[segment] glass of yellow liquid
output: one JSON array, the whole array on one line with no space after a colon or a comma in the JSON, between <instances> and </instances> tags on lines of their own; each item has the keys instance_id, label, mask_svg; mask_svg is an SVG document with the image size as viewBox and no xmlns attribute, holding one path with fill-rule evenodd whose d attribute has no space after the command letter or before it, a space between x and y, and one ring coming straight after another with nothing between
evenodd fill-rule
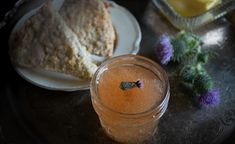
<instances>
[{"instance_id":1,"label":"glass of yellow liquid","mask_svg":"<svg viewBox=\"0 0 235 144\"><path fill-rule=\"evenodd\" d=\"M152 0L155 5L162 13L176 28L188 30L192 30L198 28L223 16L232 10L235 9L235 1L233 0Z\"/></svg>"},{"instance_id":2,"label":"glass of yellow liquid","mask_svg":"<svg viewBox=\"0 0 235 144\"><path fill-rule=\"evenodd\" d=\"M140 143L152 137L157 130L159 120L166 110L168 105L170 94L169 90L170 88L167 75L163 69L156 63L142 56L130 55L125 55L109 59L101 64L92 79L91 84L91 93L92 103L95 110L99 117L101 125L107 135L118 142L127 143Z\"/></svg>"}]
</instances>

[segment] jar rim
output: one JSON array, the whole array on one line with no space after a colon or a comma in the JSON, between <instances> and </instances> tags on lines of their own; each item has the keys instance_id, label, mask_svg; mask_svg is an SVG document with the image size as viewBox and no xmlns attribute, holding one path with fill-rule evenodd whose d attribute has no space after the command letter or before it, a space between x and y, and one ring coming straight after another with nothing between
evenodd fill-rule
<instances>
[{"instance_id":1,"label":"jar rim","mask_svg":"<svg viewBox=\"0 0 235 144\"><path fill-rule=\"evenodd\" d=\"M105 61L100 65L92 78L90 86L91 96L91 98L97 101L102 108L102 110L105 110L109 112L114 113L122 117L131 118L136 118L148 115L154 113L160 118L162 116L166 109L167 108L170 95L170 87L168 77L166 73L160 65L153 61L145 57L137 55L129 54L125 55L123 55L112 58L109 59ZM152 107L142 112L134 113L125 113L116 111L112 109L106 105L102 103L102 102L99 98L98 88L96 83L98 80L98 79L102 72L104 72L107 68L106 66L111 63L119 60L120 59L129 59L132 58L144 61L146 64L150 65L158 71L162 77L165 83L164 92L163 91L163 96L159 104ZM151 71L154 73L152 69Z\"/></svg>"}]
</instances>

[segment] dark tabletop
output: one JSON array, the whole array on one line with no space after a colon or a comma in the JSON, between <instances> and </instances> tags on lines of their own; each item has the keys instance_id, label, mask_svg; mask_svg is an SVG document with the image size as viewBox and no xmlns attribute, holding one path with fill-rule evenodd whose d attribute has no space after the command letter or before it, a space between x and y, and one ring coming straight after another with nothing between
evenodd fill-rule
<instances>
[{"instance_id":1,"label":"dark tabletop","mask_svg":"<svg viewBox=\"0 0 235 144\"><path fill-rule=\"evenodd\" d=\"M8 40L9 32L16 20L31 8L37 4L33 0L22 5L19 10L9 23L1 31L1 67L1 86L0 109L0 143L7 144L16 144L20 143L29 144L36 143L51 144L105 144L116 143L104 135L99 123L98 118L92 107L90 97L89 91L64 92L46 90L35 86L27 82L15 73L10 63L7 50L8 46L7 42ZM235 27L228 22L224 17L193 32L205 37L207 43L204 48L211 48L218 52L219 56L210 61L206 67L216 82L216 84L221 90L221 104L213 108L201 109L192 104L191 96L191 92L178 83L174 74L175 65L173 64L165 68L168 72L171 88L171 96L168 109L160 121L158 133L150 140L145 143L173 144L218 144L224 142L234 144L235 140L233 131L235 127ZM159 12L150 1L138 0L116 0L117 3L127 8L137 19L141 27L142 36L141 48L139 54L155 60L153 46L160 34L165 33L174 34L178 32Z\"/></svg>"}]
</instances>

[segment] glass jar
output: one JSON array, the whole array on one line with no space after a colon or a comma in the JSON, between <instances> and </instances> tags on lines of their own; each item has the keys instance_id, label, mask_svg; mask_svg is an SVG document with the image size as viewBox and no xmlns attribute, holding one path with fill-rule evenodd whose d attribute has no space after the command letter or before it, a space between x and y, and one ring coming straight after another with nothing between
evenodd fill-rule
<instances>
[{"instance_id":1,"label":"glass jar","mask_svg":"<svg viewBox=\"0 0 235 144\"><path fill-rule=\"evenodd\" d=\"M157 129L159 119L165 112L167 108L170 95L170 88L166 72L156 63L142 56L130 55L125 55L109 59L103 63L100 66L93 77L91 83L91 93L92 103L95 110L99 117L101 125L108 136L119 142L130 143L140 143L148 139L153 136ZM127 80L132 81L136 79L141 80L143 85L142 89L137 87L127 90L123 90L118 86L121 81L125 81Z\"/></svg>"},{"instance_id":2,"label":"glass jar","mask_svg":"<svg viewBox=\"0 0 235 144\"><path fill-rule=\"evenodd\" d=\"M202 10L201 12L197 12L198 14L191 16L186 16L179 13L177 11L174 7L169 1L170 0L153 0L153 2L156 6L169 21L176 27L180 29L191 30L192 30L199 27L204 25L217 19L223 16L230 11L234 9L235 9L235 1L233 0L221 0L220 3L216 4L212 7L207 10ZM184 0L188 3L194 3L194 0L190 1L191 2ZM175 3L180 1L174 0L171 0ZM183 1L182 4L179 5L180 8L180 5L183 9ZM189 12L194 12L188 8ZM199 8L196 10L200 10ZM189 15L191 14L186 14Z\"/></svg>"}]
</instances>

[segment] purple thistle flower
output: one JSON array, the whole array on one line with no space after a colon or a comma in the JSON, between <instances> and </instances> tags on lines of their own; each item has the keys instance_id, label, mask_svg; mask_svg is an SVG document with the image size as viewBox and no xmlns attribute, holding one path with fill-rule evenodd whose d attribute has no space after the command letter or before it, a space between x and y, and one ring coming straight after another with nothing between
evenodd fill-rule
<instances>
[{"instance_id":1,"label":"purple thistle flower","mask_svg":"<svg viewBox=\"0 0 235 144\"><path fill-rule=\"evenodd\" d=\"M212 89L210 90L209 90L203 94L199 97L199 105L202 106L216 105L219 104L220 100L220 91L217 89Z\"/></svg>"},{"instance_id":2,"label":"purple thistle flower","mask_svg":"<svg viewBox=\"0 0 235 144\"><path fill-rule=\"evenodd\" d=\"M138 88L143 88L144 86L143 82L141 80L137 80L135 83Z\"/></svg>"},{"instance_id":3,"label":"purple thistle flower","mask_svg":"<svg viewBox=\"0 0 235 144\"><path fill-rule=\"evenodd\" d=\"M164 64L164 65L168 63L173 55L173 47L171 43L170 37L168 35L164 34L161 36L160 36L159 40L156 46L155 50L158 60L162 63L160 64Z\"/></svg>"},{"instance_id":4,"label":"purple thistle flower","mask_svg":"<svg viewBox=\"0 0 235 144\"><path fill-rule=\"evenodd\" d=\"M143 82L140 80L135 81L137 82L127 82L125 81L120 83L120 88L123 90L131 89L135 87L139 88L143 88L144 86Z\"/></svg>"}]
</instances>

